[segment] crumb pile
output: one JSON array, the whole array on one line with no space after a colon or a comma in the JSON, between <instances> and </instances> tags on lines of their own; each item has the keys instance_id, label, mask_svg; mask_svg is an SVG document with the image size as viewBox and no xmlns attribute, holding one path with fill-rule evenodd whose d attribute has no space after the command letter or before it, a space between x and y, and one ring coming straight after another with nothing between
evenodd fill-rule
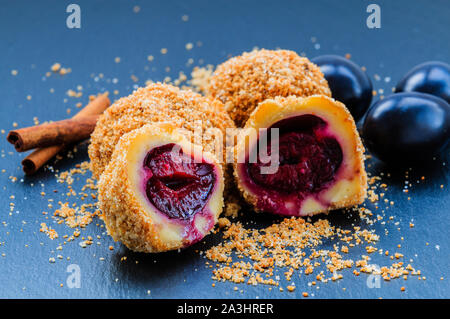
<instances>
[{"instance_id":1,"label":"crumb pile","mask_svg":"<svg viewBox=\"0 0 450 319\"><path fill-rule=\"evenodd\" d=\"M332 96L326 80L318 67L307 59L299 56L294 51L280 50L275 51L260 49L230 59L218 66L211 77L206 89L207 94L223 102L228 112L238 127L242 127L245 123L249 116L259 103L268 98L279 96L286 97L292 95L303 97L318 94Z\"/></svg>"},{"instance_id":2,"label":"crumb pile","mask_svg":"<svg viewBox=\"0 0 450 319\"><path fill-rule=\"evenodd\" d=\"M378 176L372 176L369 180L371 202L375 204L373 209L382 213L375 215L371 209L363 206L348 209L347 214L356 213L363 222L358 225L348 229L332 226L327 219L319 219L313 222L310 218L306 219L295 217L287 218L264 229L259 230L248 227L239 222L231 222L225 218L219 219L219 227L227 229L222 233L225 241L207 250L205 255L208 260L207 264L212 270L213 274L212 279L221 282L246 283L251 286L260 284L279 287L280 291L284 290L280 272L283 272L287 290L291 292L295 291L295 285L290 281L295 276L307 275L310 279L309 286L317 286L321 283L340 280L344 277L343 269L351 269L354 276L358 276L362 273L378 275L385 281L400 278L407 280L409 276L417 276L418 280L425 279L420 270L416 270L411 264L406 262L403 254L399 252L392 252L376 247L380 236L369 226L379 222L385 225L386 212L394 203L384 198L383 203L387 204L386 208L381 209L381 205L378 201L380 197L385 197L386 184L381 182L382 178ZM376 253L385 256L390 262L382 267L372 263L370 255ZM358 252L364 246L364 251L356 261L345 257L350 251ZM395 219L390 215L389 221ZM397 248L401 248L400 243Z\"/></svg>"},{"instance_id":3,"label":"crumb pile","mask_svg":"<svg viewBox=\"0 0 450 319\"><path fill-rule=\"evenodd\" d=\"M420 275L420 271L416 271L410 264L405 265L403 261L395 262L388 266L384 266L377 270L375 266L370 264L370 256L362 255L360 260L345 259L344 255L353 247L364 244L368 254L375 252L379 249L372 246L380 238L372 231L355 226L351 231L331 226L328 220L319 219L315 222L308 222L301 218L290 217L263 230L246 229L240 222L234 223L224 232L225 242L208 250L205 255L212 261L221 263L213 271L213 279L220 281L230 281L235 283L260 284L280 286L280 279L273 275L277 269L286 268L285 276L286 280L290 281L295 272L306 275L316 274L313 281L327 282L342 279L344 275L336 273L346 268L354 268L353 274L357 276L362 272L368 274L380 274L385 281L409 275ZM326 240L332 240L337 237L342 245L335 244L331 249L320 249ZM326 265L327 273L323 270L314 270L321 265ZM404 256L399 253L394 253L395 259L400 259ZM251 261L243 261L244 257Z\"/></svg>"},{"instance_id":4,"label":"crumb pile","mask_svg":"<svg viewBox=\"0 0 450 319\"><path fill-rule=\"evenodd\" d=\"M187 89L191 89L196 92L203 92L203 93L207 92L207 89L209 85L211 77L213 73L214 68L212 65L208 65L205 67L194 67L194 68L191 74L191 80L188 82L189 86L186 86Z\"/></svg>"}]
</instances>

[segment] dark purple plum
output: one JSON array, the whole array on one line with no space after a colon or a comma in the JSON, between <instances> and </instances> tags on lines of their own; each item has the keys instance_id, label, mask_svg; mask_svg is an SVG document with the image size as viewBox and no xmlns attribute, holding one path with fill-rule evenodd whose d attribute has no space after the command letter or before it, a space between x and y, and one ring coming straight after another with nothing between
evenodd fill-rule
<instances>
[{"instance_id":1,"label":"dark purple plum","mask_svg":"<svg viewBox=\"0 0 450 319\"><path fill-rule=\"evenodd\" d=\"M391 95L375 103L367 112L362 129L362 135L366 146L375 156L384 161L388 162L407 163L421 161L429 159L443 150L447 145L450 139L450 105L442 99L428 94L413 92L411 93L400 93Z\"/></svg>"},{"instance_id":2,"label":"dark purple plum","mask_svg":"<svg viewBox=\"0 0 450 319\"><path fill-rule=\"evenodd\" d=\"M331 90L333 98L345 104L356 121L362 117L370 105L372 98L372 93L373 87L369 77L357 64L343 57L335 55L323 55L310 60L314 63L319 66L327 81Z\"/></svg>"},{"instance_id":3,"label":"dark purple plum","mask_svg":"<svg viewBox=\"0 0 450 319\"><path fill-rule=\"evenodd\" d=\"M420 92L434 95L443 99L450 103L450 65L439 61L431 61L420 64L411 70L400 80L395 89L396 92Z\"/></svg>"}]
</instances>

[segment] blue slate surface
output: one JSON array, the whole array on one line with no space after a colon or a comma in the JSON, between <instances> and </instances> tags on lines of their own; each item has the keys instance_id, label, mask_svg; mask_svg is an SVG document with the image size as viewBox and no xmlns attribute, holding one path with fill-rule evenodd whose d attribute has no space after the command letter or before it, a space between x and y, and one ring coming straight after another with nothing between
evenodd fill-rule
<instances>
[{"instance_id":1,"label":"blue slate surface","mask_svg":"<svg viewBox=\"0 0 450 319\"><path fill-rule=\"evenodd\" d=\"M75 104L79 101L86 103L88 95L107 90L119 90L119 96L131 94L134 85L143 85L147 79L163 80L165 76L177 77L179 71L190 72L191 67L186 66L188 59L193 57L197 66L202 58L205 64L218 64L230 56L255 47L291 49L311 57L323 54L350 54L355 62L366 67L376 90L383 89L387 95L396 81L414 65L429 60L449 62L450 42L449 27L450 5L449 1L375 1L381 6L382 28L370 30L366 26L366 6L373 1L196 1L76 1L82 9L82 26L79 30L66 28L66 6L73 1L2 1L0 9L0 128L9 131L15 121L21 126L32 125L35 115L41 121L67 118L66 108L76 109ZM377 246L394 252L398 244L403 245L400 250L426 278L381 282L381 287L370 289L366 284L366 276L355 277L348 271L343 271L344 279L334 283L320 284L320 289L307 286L312 279L305 276L294 279L298 288L294 293L269 291L267 287L240 285L238 291L233 290L234 284L218 283L212 288L211 269L205 268L205 260L194 251L221 241L219 236L211 236L204 242L182 252L157 255L136 254L110 239L96 220L82 232L82 236L93 235L94 244L84 249L79 247L79 240L66 244L61 252L55 249L63 240L51 240L39 231L40 223L45 222L55 228L61 235L70 233L66 226L53 224L40 213L44 210L49 211L47 199L64 200L64 194L50 194L59 187L51 172L43 171L32 177L24 178L19 163L25 155L15 153L2 134L0 141L0 169L5 169L0 174L0 297L11 298L236 298L301 298L302 290L317 298L446 298L450 296L449 242L450 208L448 151L426 168L412 170L409 180L414 183L410 202L402 191L404 184L404 170L387 167L375 161L369 171L391 173L391 178L387 178L389 199L396 203L385 215L395 217L394 222L372 226L382 238ZM79 264L81 272L81 288L68 289L66 267L70 264ZM328 217L333 225L345 227L360 222L356 217L335 212ZM54 61L73 69L69 75L44 77ZM67 97L66 91L83 85L83 97L76 99ZM269 225L273 216L257 215L256 225ZM55 168L63 170L72 167L73 162L65 160L55 164ZM80 162L88 159L83 145L74 160ZM186 42L203 43L189 51L185 49ZM386 259L375 254L373 262L385 263ZM351 252L348 257L357 259L361 251ZM19 180L13 184L8 176L17 176ZM156 57L152 63L147 60L148 54ZM167 48L168 54L160 54L160 48ZM186 23L181 20L184 14L190 18ZM18 70L17 76L11 76L11 70ZM10 202L16 203L10 215ZM131 78L132 74L139 79L136 84ZM55 263L48 262L50 257L57 258ZM139 13L133 11L133 6L139 6ZM412 219L416 227L408 228ZM121 57L120 63L115 63L115 57ZM423 175L426 180L415 183ZM98 246L96 235L102 236ZM405 292L400 291L401 286L407 287ZM108 245L116 248L110 252Z\"/></svg>"}]
</instances>

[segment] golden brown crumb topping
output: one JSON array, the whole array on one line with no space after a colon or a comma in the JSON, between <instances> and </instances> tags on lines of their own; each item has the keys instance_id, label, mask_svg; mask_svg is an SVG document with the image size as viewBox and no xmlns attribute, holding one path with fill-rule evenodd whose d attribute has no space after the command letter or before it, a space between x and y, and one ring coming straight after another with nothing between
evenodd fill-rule
<instances>
[{"instance_id":1,"label":"golden brown crumb topping","mask_svg":"<svg viewBox=\"0 0 450 319\"><path fill-rule=\"evenodd\" d=\"M234 123L225 111L222 103L218 101L187 90L182 90L171 85L156 83L138 89L132 94L117 101L101 116L91 137L91 144L89 148L89 155L91 159L94 177L99 178L110 160L113 151L121 136L146 124L158 122L169 122L194 134L190 137L195 144L195 132L204 133L202 143L205 151L214 152L215 142L215 136L209 135L207 130L216 128L220 129L225 137L225 129L234 127Z\"/></svg>"},{"instance_id":2,"label":"golden brown crumb topping","mask_svg":"<svg viewBox=\"0 0 450 319\"><path fill-rule=\"evenodd\" d=\"M262 49L253 51L230 59L218 66L211 78L206 93L222 101L237 126L243 126L248 117L261 101L278 96L286 97L291 95L300 96L308 96L317 94L332 96L326 80L318 67L307 59L299 56L294 51L280 50L275 51Z\"/></svg>"}]
</instances>

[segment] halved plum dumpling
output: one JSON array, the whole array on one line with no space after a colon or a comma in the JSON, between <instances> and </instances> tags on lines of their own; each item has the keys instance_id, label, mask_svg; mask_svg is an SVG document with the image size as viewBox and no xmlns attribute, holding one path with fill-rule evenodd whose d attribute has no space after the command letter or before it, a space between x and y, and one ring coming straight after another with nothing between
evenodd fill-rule
<instances>
[{"instance_id":1,"label":"halved plum dumpling","mask_svg":"<svg viewBox=\"0 0 450 319\"><path fill-rule=\"evenodd\" d=\"M113 156L99 182L99 202L108 231L113 238L122 242L133 251L158 252L182 248L197 242L210 232L216 223L223 207L223 191L224 185L222 167L213 154L203 151L201 146L192 144L170 124L156 124L145 126L122 136L114 151Z\"/></svg>"},{"instance_id":2,"label":"halved plum dumpling","mask_svg":"<svg viewBox=\"0 0 450 319\"><path fill-rule=\"evenodd\" d=\"M295 97L269 99L261 103L250 116L237 142L235 156L235 173L238 185L245 199L254 206L255 210L290 216L305 216L360 204L366 197L367 177L364 167L364 149L357 131L353 118L343 104L325 96L317 95L305 98ZM252 132L258 138L251 138Z\"/></svg>"}]
</instances>

